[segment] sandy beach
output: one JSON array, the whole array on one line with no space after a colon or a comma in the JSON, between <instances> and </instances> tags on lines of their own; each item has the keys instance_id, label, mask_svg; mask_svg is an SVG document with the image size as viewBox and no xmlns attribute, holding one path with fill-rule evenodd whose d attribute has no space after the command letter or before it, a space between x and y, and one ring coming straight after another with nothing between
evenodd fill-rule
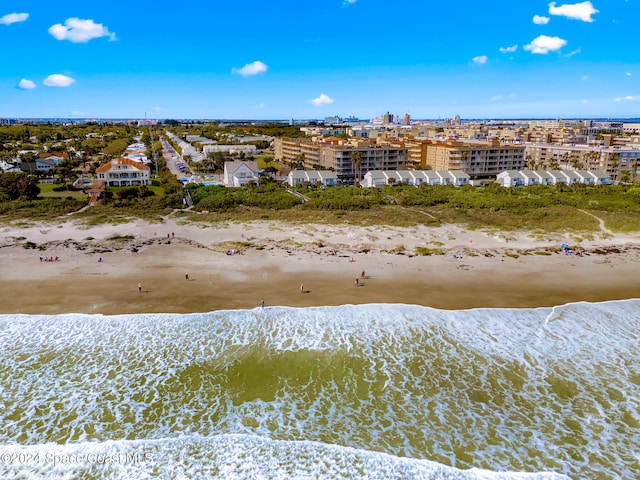
<instances>
[{"instance_id":1,"label":"sandy beach","mask_svg":"<svg viewBox=\"0 0 640 480\"><path fill-rule=\"evenodd\" d=\"M539 236L525 232L504 234L467 230L454 224L441 227L357 227L346 225L291 225L275 222L230 223L209 225L170 218L160 225L138 221L117 225L84 226L70 219L63 223L0 226L0 287L2 291L1 313L57 314L62 313L182 313L259 307L263 299L266 306L312 306L375 303L409 303L447 309L486 307L516 308L550 306L579 301L600 301L640 297L640 236L603 233L577 239L577 235ZM442 254L425 256L414 255L416 246L439 250ZM574 254L568 256L560 246L568 243ZM24 242L35 242L37 249L24 249ZM44 262L44 257L58 257L58 261Z\"/></svg>"}]
</instances>

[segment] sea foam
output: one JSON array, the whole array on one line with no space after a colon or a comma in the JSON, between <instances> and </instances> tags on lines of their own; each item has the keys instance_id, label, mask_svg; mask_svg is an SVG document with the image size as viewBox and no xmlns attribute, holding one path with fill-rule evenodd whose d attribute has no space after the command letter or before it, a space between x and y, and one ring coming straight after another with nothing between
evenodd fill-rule
<instances>
[{"instance_id":1,"label":"sea foam","mask_svg":"<svg viewBox=\"0 0 640 480\"><path fill-rule=\"evenodd\" d=\"M0 443L24 449L46 445L101 445L116 441L171 441L181 438L260 438L264 441L305 442L349 447L366 452L382 452L398 458L427 459L452 468L503 471L551 471L581 478L632 478L640 469L640 459L632 454L640 443L640 360L640 301L630 300L595 304L579 303L552 308L446 311L410 305L369 305L296 309L277 307L183 315L0 315L0 377L3 407L0 411Z\"/></svg>"}]
</instances>

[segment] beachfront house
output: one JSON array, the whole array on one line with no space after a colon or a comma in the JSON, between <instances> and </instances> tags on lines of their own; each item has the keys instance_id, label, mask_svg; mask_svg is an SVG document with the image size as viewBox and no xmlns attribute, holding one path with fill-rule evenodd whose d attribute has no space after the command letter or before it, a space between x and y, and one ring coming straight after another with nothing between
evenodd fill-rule
<instances>
[{"instance_id":1,"label":"beachfront house","mask_svg":"<svg viewBox=\"0 0 640 480\"><path fill-rule=\"evenodd\" d=\"M334 171L325 170L321 171L317 170L292 170L287 177L287 181L289 186L293 187L307 182L312 185L320 185L323 187L334 186L338 185L338 178Z\"/></svg>"},{"instance_id":2,"label":"beachfront house","mask_svg":"<svg viewBox=\"0 0 640 480\"><path fill-rule=\"evenodd\" d=\"M362 181L360 182L361 186L366 188L375 187L381 187L387 185L387 178L384 171L368 171L364 176Z\"/></svg>"},{"instance_id":3,"label":"beachfront house","mask_svg":"<svg viewBox=\"0 0 640 480\"><path fill-rule=\"evenodd\" d=\"M415 170L411 172L415 179L415 186L419 186L423 183L426 183L428 185L439 185L441 180L437 173L432 170Z\"/></svg>"},{"instance_id":4,"label":"beachfront house","mask_svg":"<svg viewBox=\"0 0 640 480\"><path fill-rule=\"evenodd\" d=\"M259 174L257 162L253 161L233 161L224 163L224 169L223 182L226 187L240 187L252 181L256 184L259 180Z\"/></svg>"},{"instance_id":5,"label":"beachfront house","mask_svg":"<svg viewBox=\"0 0 640 480\"><path fill-rule=\"evenodd\" d=\"M500 185L506 187L510 187L525 186L525 178L520 171L512 170L507 170L500 173L496 176L496 182Z\"/></svg>"},{"instance_id":6,"label":"beachfront house","mask_svg":"<svg viewBox=\"0 0 640 480\"><path fill-rule=\"evenodd\" d=\"M453 186L463 186L469 184L470 176L461 170L447 170L447 174L453 178Z\"/></svg>"},{"instance_id":7,"label":"beachfront house","mask_svg":"<svg viewBox=\"0 0 640 480\"><path fill-rule=\"evenodd\" d=\"M561 173L566 177L567 181L566 180L567 185L570 185L576 183L580 183L581 177L573 170L561 170Z\"/></svg>"},{"instance_id":8,"label":"beachfront house","mask_svg":"<svg viewBox=\"0 0 640 480\"><path fill-rule=\"evenodd\" d=\"M117 158L97 168L96 172L98 180L105 182L107 186L112 187L137 186L150 185L150 167L128 158Z\"/></svg>"},{"instance_id":9,"label":"beachfront house","mask_svg":"<svg viewBox=\"0 0 640 480\"><path fill-rule=\"evenodd\" d=\"M526 186L538 184L549 185L556 185L562 183L569 185L579 183L589 185L608 185L612 184L611 178L602 171L594 170L557 170L543 171L539 170L535 171L527 170L518 171L512 170L506 170L497 175L496 182L502 186L507 187Z\"/></svg>"},{"instance_id":10,"label":"beachfront house","mask_svg":"<svg viewBox=\"0 0 640 480\"><path fill-rule=\"evenodd\" d=\"M367 172L360 183L361 187L379 187L392 184L404 184L418 187L423 183L430 185L451 185L460 186L469 184L470 178L467 174L462 171L453 170L447 171L421 170L391 170L379 171L373 170Z\"/></svg>"},{"instance_id":11,"label":"beachfront house","mask_svg":"<svg viewBox=\"0 0 640 480\"><path fill-rule=\"evenodd\" d=\"M599 170L588 170L590 171L585 172L594 177L595 181L593 182L597 185L610 185L613 183L611 177L604 172Z\"/></svg>"}]
</instances>

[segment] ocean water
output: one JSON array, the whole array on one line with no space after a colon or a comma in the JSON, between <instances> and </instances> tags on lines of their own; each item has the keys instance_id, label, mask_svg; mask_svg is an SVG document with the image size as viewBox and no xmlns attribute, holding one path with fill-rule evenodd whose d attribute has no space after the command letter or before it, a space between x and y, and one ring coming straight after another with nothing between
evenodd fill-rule
<instances>
[{"instance_id":1,"label":"ocean water","mask_svg":"<svg viewBox=\"0 0 640 480\"><path fill-rule=\"evenodd\" d=\"M640 299L592 304L580 303L550 308L447 311L409 305L368 305L295 309L286 307L179 315L0 315L0 478L78 478L381 479L640 479Z\"/></svg>"}]
</instances>

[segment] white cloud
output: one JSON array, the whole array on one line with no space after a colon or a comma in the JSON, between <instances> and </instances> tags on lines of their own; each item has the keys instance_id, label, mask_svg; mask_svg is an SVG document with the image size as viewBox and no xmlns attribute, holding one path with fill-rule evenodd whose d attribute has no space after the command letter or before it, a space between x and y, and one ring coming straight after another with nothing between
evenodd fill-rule
<instances>
[{"instance_id":1,"label":"white cloud","mask_svg":"<svg viewBox=\"0 0 640 480\"><path fill-rule=\"evenodd\" d=\"M264 109L265 107L265 103L263 102L260 103L254 106L254 109Z\"/></svg>"},{"instance_id":2,"label":"white cloud","mask_svg":"<svg viewBox=\"0 0 640 480\"><path fill-rule=\"evenodd\" d=\"M542 16L538 15L534 15L533 19L533 23L536 24L541 25L545 25L549 23L550 19L549 17Z\"/></svg>"},{"instance_id":3,"label":"white cloud","mask_svg":"<svg viewBox=\"0 0 640 480\"><path fill-rule=\"evenodd\" d=\"M625 75L629 77L633 76L632 75L632 73L630 72L625 72Z\"/></svg>"},{"instance_id":4,"label":"white cloud","mask_svg":"<svg viewBox=\"0 0 640 480\"><path fill-rule=\"evenodd\" d=\"M25 90L32 89L36 87L36 85L33 81L23 78L22 78L18 84L18 88Z\"/></svg>"},{"instance_id":5,"label":"white cloud","mask_svg":"<svg viewBox=\"0 0 640 480\"><path fill-rule=\"evenodd\" d=\"M355 4L357 0L344 0L343 2L343 6L352 5L350 4Z\"/></svg>"},{"instance_id":6,"label":"white cloud","mask_svg":"<svg viewBox=\"0 0 640 480\"><path fill-rule=\"evenodd\" d=\"M59 74L53 74L44 79L44 85L54 87L67 87L75 83L74 79L65 75Z\"/></svg>"},{"instance_id":7,"label":"white cloud","mask_svg":"<svg viewBox=\"0 0 640 480\"><path fill-rule=\"evenodd\" d=\"M567 58L568 58L580 53L581 53L581 49L579 48L575 50L574 50L569 53L565 55L563 56Z\"/></svg>"},{"instance_id":8,"label":"white cloud","mask_svg":"<svg viewBox=\"0 0 640 480\"><path fill-rule=\"evenodd\" d=\"M502 53L512 53L516 51L518 47L517 43L516 45L511 46L507 47L500 47L499 50Z\"/></svg>"},{"instance_id":9,"label":"white cloud","mask_svg":"<svg viewBox=\"0 0 640 480\"><path fill-rule=\"evenodd\" d=\"M556 2L549 3L549 14L552 15L563 16L572 19L579 20L590 23L594 20L590 17L600 11L593 8L593 4L589 1L573 4L564 4L556 7Z\"/></svg>"},{"instance_id":10,"label":"white cloud","mask_svg":"<svg viewBox=\"0 0 640 480\"><path fill-rule=\"evenodd\" d=\"M254 61L253 63L247 64L240 68L233 68L232 71L233 74L239 74L243 76L247 76L256 75L267 71L267 65L260 61Z\"/></svg>"},{"instance_id":11,"label":"white cloud","mask_svg":"<svg viewBox=\"0 0 640 480\"><path fill-rule=\"evenodd\" d=\"M478 65L482 65L486 63L488 61L488 57L483 55L484 56L477 56L472 59L474 63Z\"/></svg>"},{"instance_id":12,"label":"white cloud","mask_svg":"<svg viewBox=\"0 0 640 480\"><path fill-rule=\"evenodd\" d=\"M7 14L1 17L0 18L0 24L8 25L14 23L26 21L28 19L29 15L28 13L13 13L11 14Z\"/></svg>"},{"instance_id":13,"label":"white cloud","mask_svg":"<svg viewBox=\"0 0 640 480\"><path fill-rule=\"evenodd\" d=\"M640 100L640 96L627 96L623 97L618 97L614 99L615 102L630 101L636 101Z\"/></svg>"},{"instance_id":14,"label":"white cloud","mask_svg":"<svg viewBox=\"0 0 640 480\"><path fill-rule=\"evenodd\" d=\"M582 81L587 81L589 78L589 76L587 75L583 75L581 78Z\"/></svg>"},{"instance_id":15,"label":"white cloud","mask_svg":"<svg viewBox=\"0 0 640 480\"><path fill-rule=\"evenodd\" d=\"M95 38L108 37L110 41L116 40L115 33L109 32L108 28L101 24L96 24L93 20L89 19L85 20L73 17L66 20L64 25L60 24L56 24L50 27L48 31L53 37L59 40L68 40L74 43L84 43Z\"/></svg>"},{"instance_id":16,"label":"white cloud","mask_svg":"<svg viewBox=\"0 0 640 480\"><path fill-rule=\"evenodd\" d=\"M327 95L323 93L321 93L319 97L310 100L310 103L315 106L320 106L334 103L334 100Z\"/></svg>"},{"instance_id":17,"label":"white cloud","mask_svg":"<svg viewBox=\"0 0 640 480\"><path fill-rule=\"evenodd\" d=\"M514 92L510 93L506 96L506 97L502 95L496 95L492 97L491 96L491 101L497 101L501 100L505 98L514 98L518 95Z\"/></svg>"},{"instance_id":18,"label":"white cloud","mask_svg":"<svg viewBox=\"0 0 640 480\"><path fill-rule=\"evenodd\" d=\"M567 41L558 37L550 37L545 35L541 35L536 38L529 44L524 46L524 49L534 54L546 54L552 51L556 51L560 49L567 44Z\"/></svg>"}]
</instances>

